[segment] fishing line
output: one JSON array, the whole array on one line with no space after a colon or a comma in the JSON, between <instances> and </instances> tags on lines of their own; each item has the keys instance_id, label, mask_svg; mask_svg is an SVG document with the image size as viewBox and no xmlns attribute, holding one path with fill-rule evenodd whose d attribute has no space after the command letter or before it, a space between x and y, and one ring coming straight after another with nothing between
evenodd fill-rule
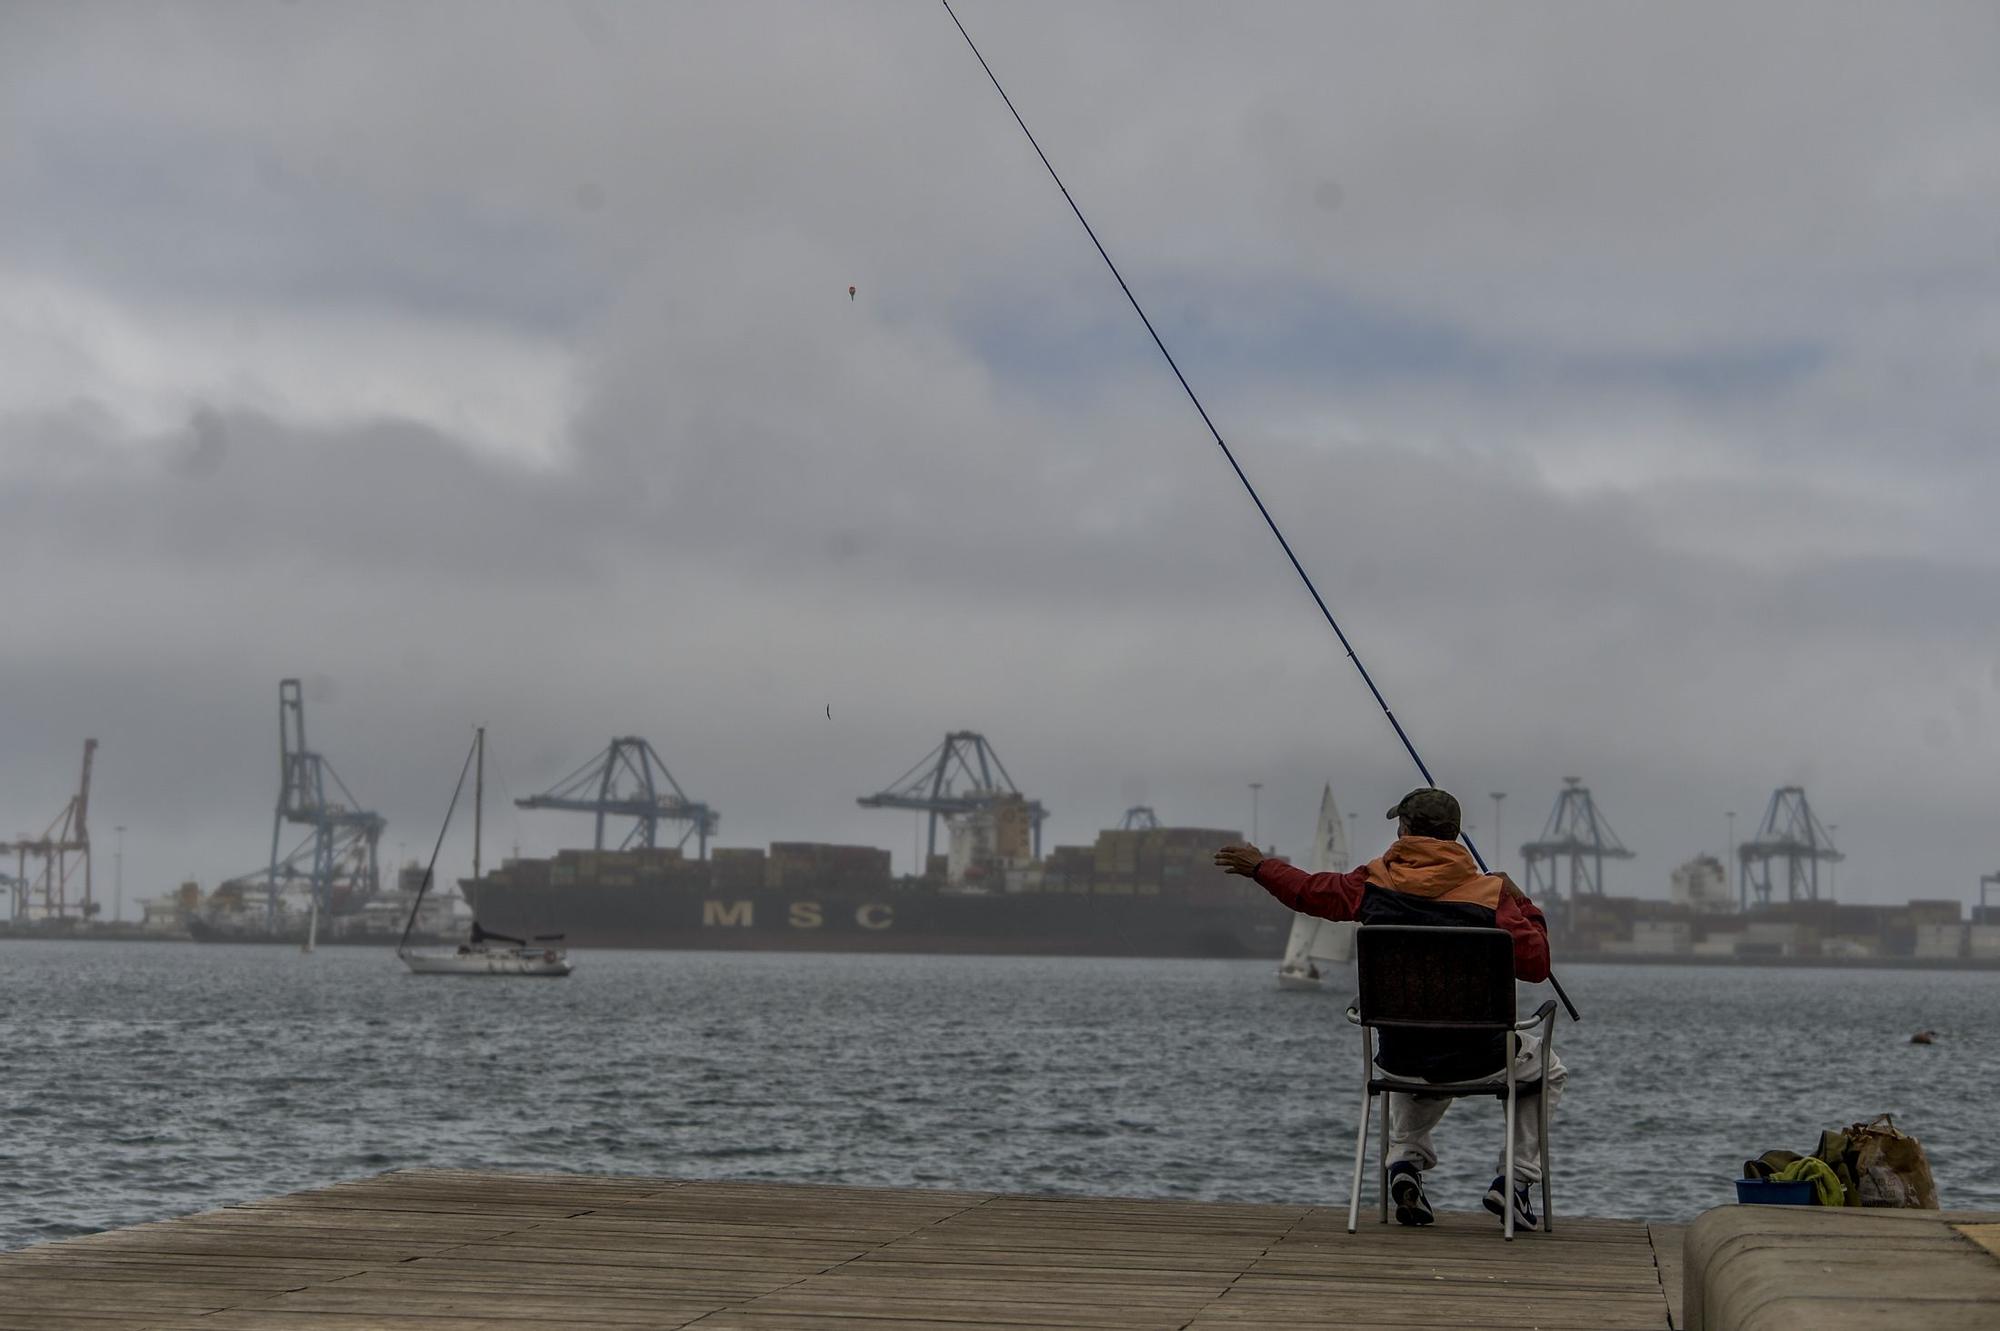
<instances>
[{"instance_id":1,"label":"fishing line","mask_svg":"<svg viewBox=\"0 0 2000 1331\"><path fill-rule=\"evenodd\" d=\"M428 864L418 893L413 901L411 912L397 947L398 956L402 953L416 918L423 897L431 883L435 866L444 839L471 766L478 742L476 738L473 747L469 749L463 764Z\"/></svg>"},{"instance_id":2,"label":"fishing line","mask_svg":"<svg viewBox=\"0 0 2000 1331\"><path fill-rule=\"evenodd\" d=\"M1335 618L1331 610L1236 457L1195 392L1120 271L981 52L947 0L939 0L1022 131L1123 292L1231 468L1294 569L1428 786L1437 787L1431 772ZM1552 974L1549 981L1574 1022L1581 1017ZM1469 835L1460 834L1482 872L1487 870L1486 862Z\"/></svg>"}]
</instances>

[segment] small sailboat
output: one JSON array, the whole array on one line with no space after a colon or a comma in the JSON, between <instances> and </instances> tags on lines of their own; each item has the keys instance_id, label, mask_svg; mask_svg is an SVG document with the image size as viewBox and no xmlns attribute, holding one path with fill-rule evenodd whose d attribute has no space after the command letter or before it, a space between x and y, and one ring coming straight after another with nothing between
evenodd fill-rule
<instances>
[{"instance_id":1,"label":"small sailboat","mask_svg":"<svg viewBox=\"0 0 2000 1331\"><path fill-rule=\"evenodd\" d=\"M468 941L452 952L440 949L405 951L399 954L410 971L417 974L498 976L505 975L557 978L569 975L573 967L560 946L561 936L538 937L532 941L484 931L474 920Z\"/></svg>"},{"instance_id":2,"label":"small sailboat","mask_svg":"<svg viewBox=\"0 0 2000 1331\"><path fill-rule=\"evenodd\" d=\"M1343 977L1353 955L1355 923L1295 914L1295 918L1278 972L1279 988L1290 991L1321 991L1330 971ZM1310 873L1346 872L1350 863L1344 822L1334 801L1329 784L1324 787L1313 851L1309 866Z\"/></svg>"},{"instance_id":3,"label":"small sailboat","mask_svg":"<svg viewBox=\"0 0 2000 1331\"><path fill-rule=\"evenodd\" d=\"M435 848L396 951L411 973L427 975L565 977L574 969L561 945L563 935L539 935L530 940L489 932L474 919L468 940L453 950L436 949L412 950L406 944L423 897L431 882L437 854ZM483 810L483 775L484 727L479 727L468 763L476 763L473 881L480 877ZM462 768L458 790L454 790L453 809L465 778ZM438 845L442 844L445 831L441 827ZM444 823L448 829L450 810Z\"/></svg>"}]
</instances>

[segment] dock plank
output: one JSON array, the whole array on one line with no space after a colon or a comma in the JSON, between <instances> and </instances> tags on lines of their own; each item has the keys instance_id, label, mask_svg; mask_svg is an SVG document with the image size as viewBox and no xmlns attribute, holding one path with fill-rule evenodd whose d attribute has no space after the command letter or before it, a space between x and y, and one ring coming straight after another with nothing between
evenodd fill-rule
<instances>
[{"instance_id":1,"label":"dock plank","mask_svg":"<svg viewBox=\"0 0 2000 1331\"><path fill-rule=\"evenodd\" d=\"M1677 1329L1685 1326L1683 1302L1683 1270L1682 1252L1686 1225L1648 1224L1648 1236L1654 1249L1657 1271L1668 1305L1670 1324Z\"/></svg>"},{"instance_id":2,"label":"dock plank","mask_svg":"<svg viewBox=\"0 0 2000 1331\"><path fill-rule=\"evenodd\" d=\"M1447 1215L1421 1231L1366 1221L1349 1236L1342 1207L1039 1196L692 1180L408 1170L0 1255L0 1331L536 1331L686 1327L706 1331L966 1331L982 1328L1075 1328L1079 1331L1239 1331L1324 1326L1668 1328L1669 1307L1662 1283L1672 1231L1635 1221L1564 1220L1555 1234L1525 1233L1506 1245L1487 1215Z\"/></svg>"}]
</instances>

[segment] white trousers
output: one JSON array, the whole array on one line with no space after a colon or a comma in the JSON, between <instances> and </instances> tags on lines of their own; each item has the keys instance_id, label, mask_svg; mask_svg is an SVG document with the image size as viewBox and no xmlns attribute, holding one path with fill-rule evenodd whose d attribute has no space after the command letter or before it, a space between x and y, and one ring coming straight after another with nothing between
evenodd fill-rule
<instances>
[{"instance_id":1,"label":"white trousers","mask_svg":"<svg viewBox=\"0 0 2000 1331\"><path fill-rule=\"evenodd\" d=\"M1409 1162L1421 1171L1433 1167L1438 1160L1430 1134L1447 1112L1454 1097L1399 1093L1389 1093L1388 1163ZM1541 1163L1538 1133L1539 1109L1534 1096L1522 1095L1517 1099L1514 1135L1515 1187L1527 1187L1541 1182ZM1524 1082L1543 1075L1541 1042L1538 1036L1522 1035L1515 1063L1515 1077ZM1559 1057L1551 1052L1541 1094L1548 1096L1548 1111L1552 1118L1566 1083L1566 1070ZM1497 1176L1505 1171L1504 1150L1494 1170Z\"/></svg>"}]
</instances>

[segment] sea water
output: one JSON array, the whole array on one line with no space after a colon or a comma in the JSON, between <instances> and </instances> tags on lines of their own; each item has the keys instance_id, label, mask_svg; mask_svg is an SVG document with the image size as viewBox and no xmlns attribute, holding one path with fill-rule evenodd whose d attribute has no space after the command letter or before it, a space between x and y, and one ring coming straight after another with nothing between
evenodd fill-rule
<instances>
[{"instance_id":1,"label":"sea water","mask_svg":"<svg viewBox=\"0 0 2000 1331\"><path fill-rule=\"evenodd\" d=\"M1359 1042L1342 1017L1348 994L1279 992L1273 962L580 951L568 980L412 977L383 949L0 941L0 1246L13 1247L414 1165L1345 1204L1359 1101ZM1810 1152L1820 1131L1884 1112L1925 1144L1946 1207L1999 1208L2000 973L1570 965L1561 973L1585 1020L1557 1024L1557 1048L1572 1074L1552 1135L1556 1213L1682 1220L1730 1200L1744 1159L1774 1146ZM1456 1104L1440 1131L1430 1194L1438 1207L1474 1207L1495 1170L1500 1109L1486 1099ZM1934 1046L1907 1043L1920 1028L1940 1032Z\"/></svg>"}]
</instances>

